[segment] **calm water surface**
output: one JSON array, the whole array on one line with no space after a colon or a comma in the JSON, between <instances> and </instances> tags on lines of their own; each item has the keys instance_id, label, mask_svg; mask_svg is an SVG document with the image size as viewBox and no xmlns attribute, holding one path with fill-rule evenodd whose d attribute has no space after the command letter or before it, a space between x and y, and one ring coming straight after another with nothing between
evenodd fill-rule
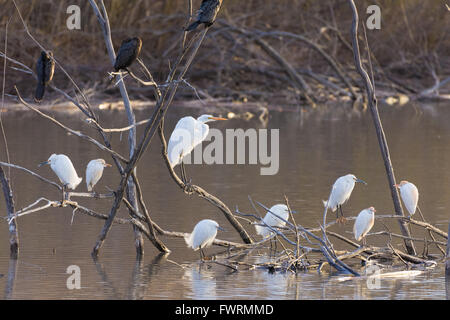
<instances>
[{"instance_id":1,"label":"calm water surface","mask_svg":"<svg viewBox=\"0 0 450 320\"><path fill-rule=\"evenodd\" d=\"M198 252L187 250L183 239L162 238L173 253L161 257L147 240L143 261L136 261L131 228L127 225L114 225L96 263L89 255L104 222L76 213L72 224L72 209L59 207L19 218L20 254L18 261L9 261L8 229L5 220L0 225L0 285L6 299L447 299L443 265L411 279L382 280L380 289L369 290L364 280L338 282L337 277L327 270L320 275L315 271L295 274L285 273L270 274L264 270L232 272L218 265L198 265ZM298 211L296 221L304 226L317 226L321 219L323 206L321 200L326 198L335 179L343 174L352 173L368 182L368 186L357 185L343 213L351 217L364 208L375 206L378 214L389 214L394 211L370 113L337 106L311 112L271 113L267 125L254 121L232 120L211 125L217 128L257 128L280 129L280 169L276 176L260 176L260 165L187 165L187 172L194 182L222 199L233 210L237 205L241 211L252 212L247 195L269 206L281 202L286 193L294 210ZM397 180L406 179L415 183L420 191L420 206L428 221L446 231L450 214L450 104L411 104L397 108L380 106L380 110ZM78 190L85 191L85 167L90 159L110 157L92 145L72 136L31 112L5 112L3 116L12 162L31 169L53 180L57 180L49 167L36 168L38 163L47 159L51 153L64 153L70 157L83 181ZM216 220L228 230L219 234L220 239L239 241L238 237L218 210L199 198L183 194L170 178L160 155L160 143L156 138L137 167L147 205L154 220L166 230L189 232L200 219L210 218ZM42 196L56 200L61 196L53 188L19 171L11 170L16 208L21 208ZM49 112L71 128L96 136L95 132L79 119L79 113ZM100 118L103 127L117 127L127 125L123 111L101 111ZM96 189L101 192L116 187L120 177L114 168L107 168ZM81 290L68 290L66 268L75 264L81 268ZM112 200L79 199L80 203L100 212L108 213ZM180 117L194 112L186 109L173 108L166 121L166 137ZM127 155L126 137L115 134L112 138L114 148ZM352 222L342 226L333 226L334 231L350 236ZM368 243L386 245L386 236L368 236ZM384 221L392 231L398 232L397 222ZM137 120L144 119L150 111L137 111ZM383 224L375 223L373 232L384 230ZM3 195L0 199L0 212L5 212ZM127 213L122 206L118 216L127 218ZM219 252L221 248L213 247L206 252ZM420 230L413 229L414 236L421 236ZM247 226L250 233L255 236L254 228ZM337 248L343 244L333 239ZM423 248L419 244L416 251L421 252ZM10 277L15 271L14 282Z\"/></svg>"}]
</instances>

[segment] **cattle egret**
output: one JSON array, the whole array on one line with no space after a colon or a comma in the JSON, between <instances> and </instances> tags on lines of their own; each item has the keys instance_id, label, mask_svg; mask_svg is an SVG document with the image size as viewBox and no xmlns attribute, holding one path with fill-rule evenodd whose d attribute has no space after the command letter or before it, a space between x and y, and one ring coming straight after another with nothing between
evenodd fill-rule
<instances>
[{"instance_id":1,"label":"cattle egret","mask_svg":"<svg viewBox=\"0 0 450 320\"><path fill-rule=\"evenodd\" d=\"M283 204L279 204L272 206L266 214L261 224L265 224L268 226L259 225L255 225L256 232L264 238L271 236L274 232L269 228L267 226L274 228L281 227L285 226L286 222L280 219L281 218L287 221L289 217L289 211L287 206ZM276 217L279 216L280 218Z\"/></svg>"},{"instance_id":2,"label":"cattle egret","mask_svg":"<svg viewBox=\"0 0 450 320\"><path fill-rule=\"evenodd\" d=\"M401 181L400 184L396 184L395 187L396 187L400 190L400 194L403 202L406 208L410 215L410 217L415 214L418 202L419 193L417 188L413 183L406 181Z\"/></svg>"},{"instance_id":3,"label":"cattle egret","mask_svg":"<svg viewBox=\"0 0 450 320\"><path fill-rule=\"evenodd\" d=\"M101 178L105 167L111 167L111 165L107 163L106 163L104 159L94 159L89 162L86 169L86 179L87 189L88 191L92 191L94 187Z\"/></svg>"},{"instance_id":4,"label":"cattle egret","mask_svg":"<svg viewBox=\"0 0 450 320\"><path fill-rule=\"evenodd\" d=\"M202 249L210 246L213 242L216 237L218 229L224 231L215 220L205 219L197 223L194 228L192 233L184 237L186 242L189 247L196 251L200 248L200 257L202 261L205 256Z\"/></svg>"},{"instance_id":5,"label":"cattle egret","mask_svg":"<svg viewBox=\"0 0 450 320\"><path fill-rule=\"evenodd\" d=\"M227 120L226 118L214 117L211 115L204 114L196 119L190 116L184 117L179 120L169 139L168 146L168 154L169 162L172 168L181 162L182 169L181 169L183 181L186 181L186 177L183 164L183 157L187 155L199 144L207 137L209 131L209 127L206 123L211 121L222 120Z\"/></svg>"},{"instance_id":6,"label":"cattle egret","mask_svg":"<svg viewBox=\"0 0 450 320\"><path fill-rule=\"evenodd\" d=\"M328 201L324 201L324 205L330 209L334 212L336 211L337 222L344 222L345 218L342 210L342 206L349 198L354 188L356 182L363 183L367 185L367 183L362 180L357 178L352 174L348 174L341 177L336 180L332 188ZM339 219L339 212L336 210L339 208L341 213L341 217Z\"/></svg>"},{"instance_id":7,"label":"cattle egret","mask_svg":"<svg viewBox=\"0 0 450 320\"><path fill-rule=\"evenodd\" d=\"M365 236L371 229L373 227L375 218L374 215L376 211L374 207L369 207L369 208L362 210L357 217L354 224L353 230L354 236L357 241L361 241L361 238L363 241L363 245L366 245L366 240Z\"/></svg>"},{"instance_id":8,"label":"cattle egret","mask_svg":"<svg viewBox=\"0 0 450 320\"><path fill-rule=\"evenodd\" d=\"M77 187L82 180L77 174L75 169L70 159L66 155L62 154L52 154L47 161L45 161L39 164L39 167L48 164L50 164L51 169L55 172L64 187L67 187L73 190Z\"/></svg>"}]
</instances>

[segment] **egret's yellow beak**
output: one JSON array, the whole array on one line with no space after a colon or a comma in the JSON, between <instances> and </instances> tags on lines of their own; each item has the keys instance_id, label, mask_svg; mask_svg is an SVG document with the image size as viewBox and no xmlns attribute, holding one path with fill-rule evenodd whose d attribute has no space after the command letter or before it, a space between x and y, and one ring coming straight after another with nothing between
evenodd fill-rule
<instances>
[{"instance_id":1,"label":"egret's yellow beak","mask_svg":"<svg viewBox=\"0 0 450 320\"><path fill-rule=\"evenodd\" d=\"M227 118L215 117L209 117L209 119L216 120L229 120Z\"/></svg>"},{"instance_id":2,"label":"egret's yellow beak","mask_svg":"<svg viewBox=\"0 0 450 320\"><path fill-rule=\"evenodd\" d=\"M112 165L107 163L105 163L104 167L112 167Z\"/></svg>"}]
</instances>

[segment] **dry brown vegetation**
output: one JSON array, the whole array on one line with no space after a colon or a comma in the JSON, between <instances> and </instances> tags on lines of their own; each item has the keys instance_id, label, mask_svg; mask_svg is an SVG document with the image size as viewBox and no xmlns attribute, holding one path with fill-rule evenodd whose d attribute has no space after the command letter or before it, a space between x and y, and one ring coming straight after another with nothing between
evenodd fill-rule
<instances>
[{"instance_id":1,"label":"dry brown vegetation","mask_svg":"<svg viewBox=\"0 0 450 320\"><path fill-rule=\"evenodd\" d=\"M301 89L284 70L254 39L261 38L268 44L296 70L313 90L313 95L319 102L335 98L330 96L334 88L318 83L319 78L333 83L343 89L348 89L323 57L302 41L288 36L281 36L274 32L287 32L303 36L316 44L335 60L353 85L358 87L360 80L354 70L354 64L349 37L351 18L347 1L282 0L274 1L248 0L225 0L217 21L207 37L193 65L187 80L196 88L201 97L218 97L244 101L268 100L298 103ZM381 30L366 30L373 57L374 71L378 90L414 94L432 86L437 78L444 79L450 72L449 14L444 2L439 0L427 1L411 0L358 1L361 20L366 21L365 8L371 4L378 4L382 11ZM25 19L37 40L54 52L55 56L81 86L98 94L118 95L118 90L108 83L107 73L111 68L100 34L101 30L88 2L79 0L23 0L17 2ZM146 65L150 67L158 83L163 83L162 73L175 58L179 50L177 44L188 13L186 0L131 0L105 1L110 17L114 45L117 49L124 38L137 35L143 38L144 43L141 57ZM0 0L0 44L3 53L6 22L12 17L8 30L8 55L33 68L41 50L27 37L11 1ZM26 94L31 94L34 89L34 80L24 73L7 68L6 93L13 94L15 84ZM81 7L81 30L69 31L66 26L66 8L73 3ZM134 98L154 99L149 91L132 81L128 81L130 94ZM58 87L67 88L64 77L56 72L54 81ZM185 85L179 94L195 98L195 92ZM248 36L233 30L230 26L237 27L249 32ZM201 0L193 0L194 14Z\"/></svg>"}]
</instances>

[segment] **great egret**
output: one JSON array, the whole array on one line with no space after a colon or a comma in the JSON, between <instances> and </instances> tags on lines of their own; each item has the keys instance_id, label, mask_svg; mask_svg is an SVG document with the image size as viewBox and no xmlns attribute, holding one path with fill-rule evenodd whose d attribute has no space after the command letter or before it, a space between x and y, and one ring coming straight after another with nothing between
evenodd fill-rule
<instances>
[{"instance_id":1,"label":"great egret","mask_svg":"<svg viewBox=\"0 0 450 320\"><path fill-rule=\"evenodd\" d=\"M348 174L337 179L333 185L328 201L324 201L324 205L330 209L334 212L339 208L341 213L341 217L339 217L339 212L336 212L337 222L344 222L345 218L342 210L342 206L349 198L354 188L356 182L363 183L367 185L367 183L362 180L357 178L352 174Z\"/></svg>"},{"instance_id":2,"label":"great egret","mask_svg":"<svg viewBox=\"0 0 450 320\"><path fill-rule=\"evenodd\" d=\"M374 215L376 211L374 207L369 207L369 208L362 210L357 217L354 224L353 230L354 236L357 241L361 241L362 238L363 242L364 247L366 244L366 237L365 239L366 234L370 231L374 224L374 219L375 219Z\"/></svg>"},{"instance_id":3,"label":"great egret","mask_svg":"<svg viewBox=\"0 0 450 320\"><path fill-rule=\"evenodd\" d=\"M225 118L216 117L206 114L204 114L196 119L190 116L181 118L176 125L170 137L168 144L168 157L171 167L173 168L181 162L182 179L186 182L186 177L182 159L187 155L199 144L207 137L209 130L209 126L205 123L218 120L228 120Z\"/></svg>"},{"instance_id":4,"label":"great egret","mask_svg":"<svg viewBox=\"0 0 450 320\"><path fill-rule=\"evenodd\" d=\"M94 187L101 178L105 167L111 167L111 165L107 163L106 163L104 159L94 159L89 162L86 169L86 179L87 189L88 191L92 191Z\"/></svg>"},{"instance_id":5,"label":"great egret","mask_svg":"<svg viewBox=\"0 0 450 320\"><path fill-rule=\"evenodd\" d=\"M400 194L403 202L406 208L410 215L411 216L415 214L418 202L419 193L417 188L413 183L406 181L401 181L400 184L396 184L395 187L396 187L400 190Z\"/></svg>"},{"instance_id":6,"label":"great egret","mask_svg":"<svg viewBox=\"0 0 450 320\"><path fill-rule=\"evenodd\" d=\"M45 161L39 164L39 168L40 167L49 163L51 168L58 177L63 185L63 191L62 189L63 197L64 202L64 198L65 188L67 187L73 190L77 187L82 180L77 174L75 169L69 157L63 154L52 154L47 161Z\"/></svg>"},{"instance_id":7,"label":"great egret","mask_svg":"<svg viewBox=\"0 0 450 320\"><path fill-rule=\"evenodd\" d=\"M267 226L263 225L255 225L256 232L264 238L271 236L273 232L270 228L266 227L269 226L275 229L278 227L283 227L287 223L274 215L277 215L287 221L289 218L289 211L287 206L283 204L279 204L272 206L266 214L263 220L264 222Z\"/></svg>"},{"instance_id":8,"label":"great egret","mask_svg":"<svg viewBox=\"0 0 450 320\"><path fill-rule=\"evenodd\" d=\"M49 51L48 53L42 51L40 56L37 61L36 69L37 77L38 81L34 98L36 102L41 102L44 95L45 90L45 86L49 84L53 77L55 65L53 58L53 53Z\"/></svg>"},{"instance_id":9,"label":"great egret","mask_svg":"<svg viewBox=\"0 0 450 320\"><path fill-rule=\"evenodd\" d=\"M213 24L220 9L221 3L222 5L222 0L203 0L201 4L199 11L198 9L196 20L191 24L187 27L185 31L190 31L196 29L201 23L205 24L205 27L209 27Z\"/></svg>"},{"instance_id":10,"label":"great egret","mask_svg":"<svg viewBox=\"0 0 450 320\"><path fill-rule=\"evenodd\" d=\"M202 249L210 246L213 242L217 234L217 230L224 230L216 221L208 219L204 219L197 223L193 230L191 234L185 236L185 241L187 245L195 251L200 250L200 257L202 261L205 256Z\"/></svg>"}]
</instances>

